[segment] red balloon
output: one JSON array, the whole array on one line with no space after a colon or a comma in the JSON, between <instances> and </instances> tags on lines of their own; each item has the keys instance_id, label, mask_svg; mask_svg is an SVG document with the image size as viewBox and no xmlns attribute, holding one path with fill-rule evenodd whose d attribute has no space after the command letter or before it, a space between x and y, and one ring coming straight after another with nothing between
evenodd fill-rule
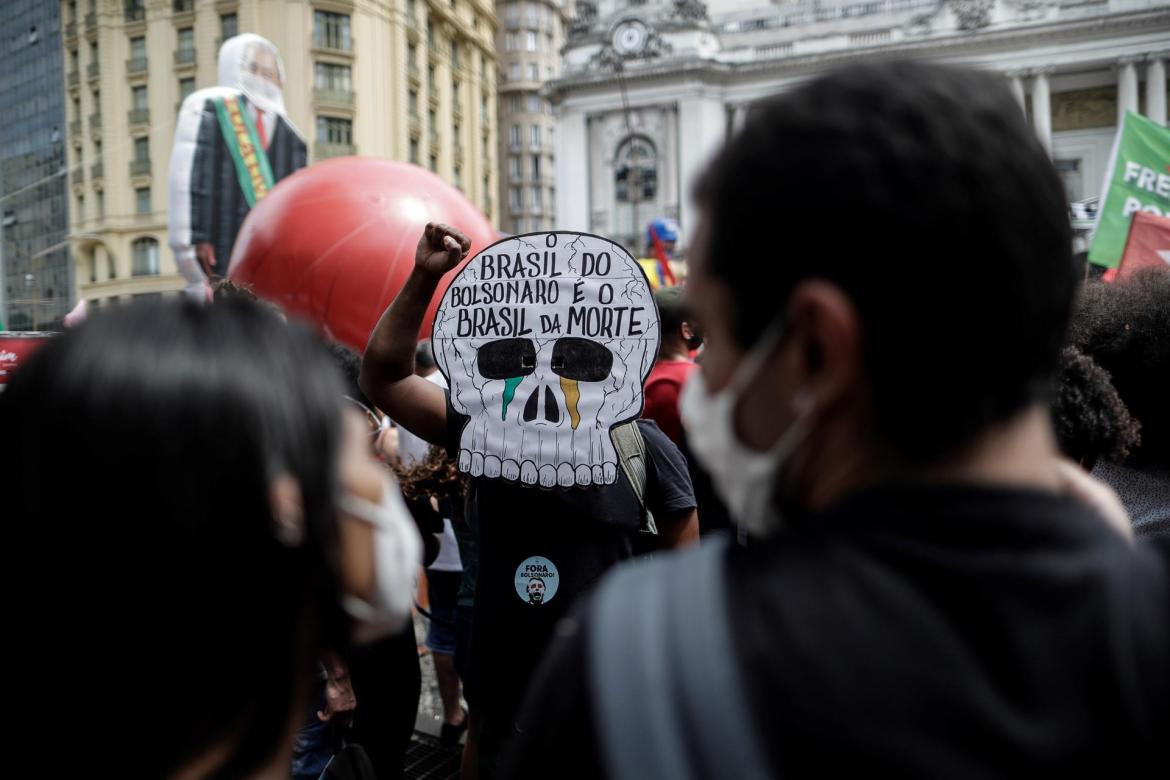
<instances>
[{"instance_id":1,"label":"red balloon","mask_svg":"<svg viewBox=\"0 0 1170 780\"><path fill-rule=\"evenodd\" d=\"M445 223L462 231L473 241L468 257L494 242L497 235L484 215L459 191L429 171L411 164L370 158L345 157L314 164L282 180L249 212L236 241L229 266L230 279L249 286L256 294L279 305L287 313L304 317L321 326L330 337L361 351L381 314L401 289L412 269L418 240L427 221ZM429 338L434 312L456 269L445 276L428 308L419 336Z\"/></svg>"}]
</instances>

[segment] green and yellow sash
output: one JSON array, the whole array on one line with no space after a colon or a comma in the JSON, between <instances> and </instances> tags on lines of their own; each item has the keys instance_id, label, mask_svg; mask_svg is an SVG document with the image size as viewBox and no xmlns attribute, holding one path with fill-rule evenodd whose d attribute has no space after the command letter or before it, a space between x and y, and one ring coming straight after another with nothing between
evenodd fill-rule
<instances>
[{"instance_id":1,"label":"green and yellow sash","mask_svg":"<svg viewBox=\"0 0 1170 780\"><path fill-rule=\"evenodd\" d=\"M250 208L265 196L274 184L274 178L266 152L259 141L256 129L248 112L241 109L239 102L232 97L213 100L226 144L233 158L240 186Z\"/></svg>"}]
</instances>

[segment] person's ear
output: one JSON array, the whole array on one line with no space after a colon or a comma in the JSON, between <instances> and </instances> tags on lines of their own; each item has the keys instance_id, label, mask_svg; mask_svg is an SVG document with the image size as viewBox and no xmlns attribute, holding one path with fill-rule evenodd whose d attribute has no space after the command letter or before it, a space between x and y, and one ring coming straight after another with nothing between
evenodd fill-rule
<instances>
[{"instance_id":1,"label":"person's ear","mask_svg":"<svg viewBox=\"0 0 1170 780\"><path fill-rule=\"evenodd\" d=\"M863 374L863 337L861 317L850 297L839 286L823 280L810 280L796 285L788 301L788 329L797 351L794 356L800 380L800 389L818 409L830 408L855 393Z\"/></svg>"},{"instance_id":2,"label":"person's ear","mask_svg":"<svg viewBox=\"0 0 1170 780\"><path fill-rule=\"evenodd\" d=\"M278 475L269 482L268 497L273 520L273 532L278 541L289 547L296 547L302 544L306 535L303 501L299 483L289 474L285 472Z\"/></svg>"}]
</instances>

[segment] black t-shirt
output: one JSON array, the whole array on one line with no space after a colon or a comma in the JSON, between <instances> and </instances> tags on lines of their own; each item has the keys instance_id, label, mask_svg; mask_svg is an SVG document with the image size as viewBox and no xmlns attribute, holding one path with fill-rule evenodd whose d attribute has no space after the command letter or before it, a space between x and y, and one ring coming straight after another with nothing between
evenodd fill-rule
<instances>
[{"instance_id":1,"label":"black t-shirt","mask_svg":"<svg viewBox=\"0 0 1170 780\"><path fill-rule=\"evenodd\" d=\"M478 566L472 634L465 685L468 701L488 718L510 718L522 697L556 624L579 595L591 587L611 566L632 556L632 542L642 521L642 510L635 493L619 467L614 485L550 489L512 483L499 479L473 478L467 503L469 523L477 534ZM645 496L648 508L657 518L695 508L695 502L685 460L674 444L651 421L637 420L648 454ZM460 432L466 419L448 407L449 451L456 457Z\"/></svg>"},{"instance_id":2,"label":"black t-shirt","mask_svg":"<svg viewBox=\"0 0 1170 780\"><path fill-rule=\"evenodd\" d=\"M964 487L886 488L862 493L749 549L730 549L725 572L730 625L747 701L773 776L1014 777L1133 776L1140 769L1165 774L1170 751L1170 543L1126 543L1085 507L1067 498L1031 491ZM505 759L503 777L525 777L534 772L564 778L605 777L587 665L587 603L563 624L517 721L520 734Z\"/></svg>"}]
</instances>

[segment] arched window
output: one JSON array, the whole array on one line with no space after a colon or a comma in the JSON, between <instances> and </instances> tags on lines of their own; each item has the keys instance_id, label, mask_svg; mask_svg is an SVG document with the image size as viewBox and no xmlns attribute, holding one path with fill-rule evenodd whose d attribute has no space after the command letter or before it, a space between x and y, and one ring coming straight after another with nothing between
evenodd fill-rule
<instances>
[{"instance_id":1,"label":"arched window","mask_svg":"<svg viewBox=\"0 0 1170 780\"><path fill-rule=\"evenodd\" d=\"M646 201L652 200L656 197L657 183L657 155L655 146L651 140L643 136L632 136L623 141L615 156L615 193L617 202Z\"/></svg>"},{"instance_id":2,"label":"arched window","mask_svg":"<svg viewBox=\"0 0 1170 780\"><path fill-rule=\"evenodd\" d=\"M147 237L135 240L132 244L132 276L150 276L159 274L159 243L153 238Z\"/></svg>"}]
</instances>

